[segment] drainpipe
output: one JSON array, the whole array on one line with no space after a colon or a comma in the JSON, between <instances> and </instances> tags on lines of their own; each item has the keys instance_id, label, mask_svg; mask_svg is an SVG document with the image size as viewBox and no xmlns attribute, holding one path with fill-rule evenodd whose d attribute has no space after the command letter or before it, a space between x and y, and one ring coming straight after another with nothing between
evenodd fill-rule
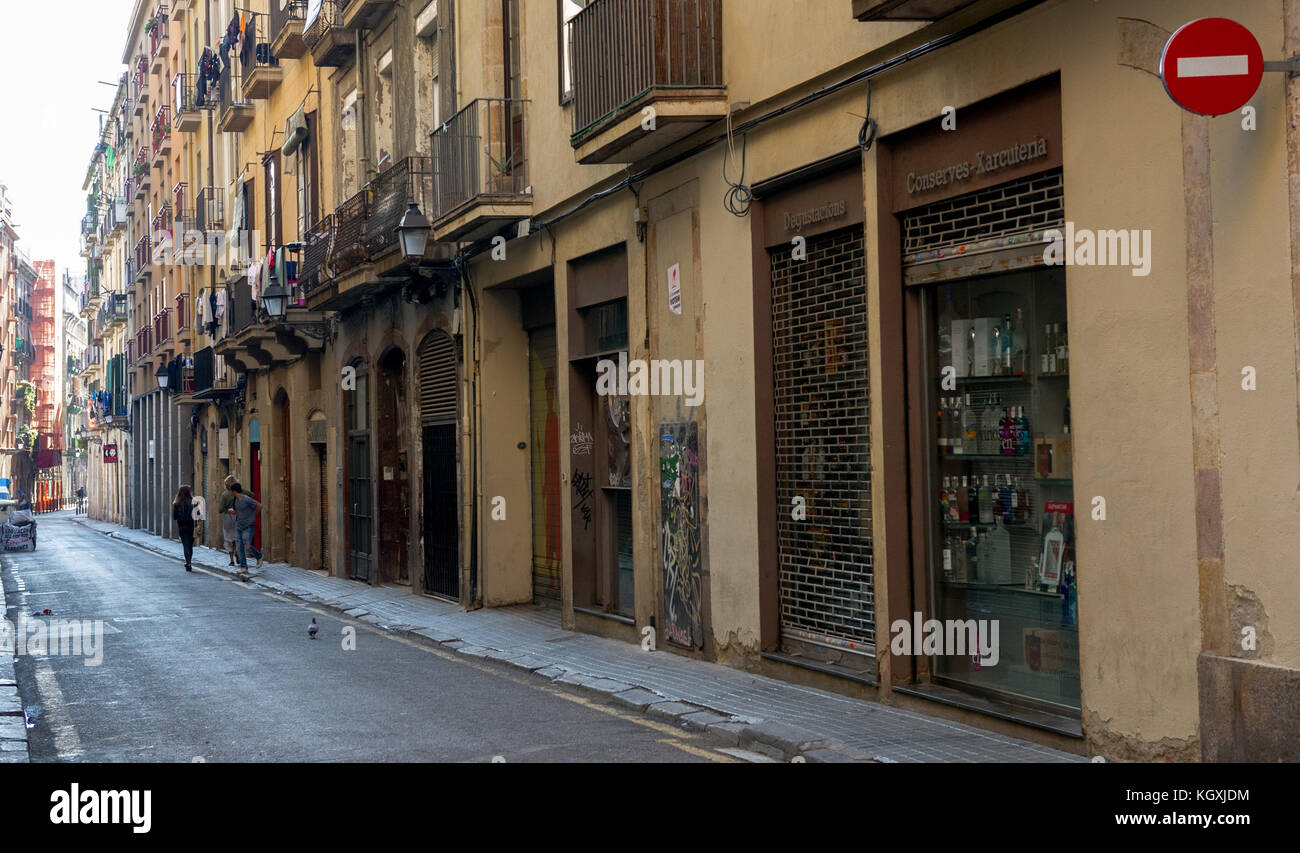
<instances>
[{"instance_id":1,"label":"drainpipe","mask_svg":"<svg viewBox=\"0 0 1300 853\"><path fill-rule=\"evenodd\" d=\"M354 35L355 43L357 78L356 122L358 137L357 151L359 172L358 179L358 189L368 183L368 165L370 161L369 140L367 135L364 109L365 99L365 44L362 30L358 29Z\"/></svg>"},{"instance_id":2,"label":"drainpipe","mask_svg":"<svg viewBox=\"0 0 1300 853\"><path fill-rule=\"evenodd\" d=\"M1294 327L1296 335L1295 363L1297 388L1297 423L1300 427L1300 129L1296 126L1300 117L1300 78L1288 74L1285 85L1286 140L1290 234L1291 282ZM1283 0L1283 57L1300 55L1300 0Z\"/></svg>"}]
</instances>

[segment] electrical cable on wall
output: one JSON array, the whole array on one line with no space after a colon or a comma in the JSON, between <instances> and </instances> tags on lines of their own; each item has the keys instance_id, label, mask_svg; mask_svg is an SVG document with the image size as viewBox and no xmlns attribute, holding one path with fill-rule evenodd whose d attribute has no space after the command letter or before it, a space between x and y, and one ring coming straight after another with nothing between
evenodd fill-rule
<instances>
[{"instance_id":1,"label":"electrical cable on wall","mask_svg":"<svg viewBox=\"0 0 1300 853\"><path fill-rule=\"evenodd\" d=\"M877 121L871 116L871 88L869 79L866 84L866 112L863 123L860 129L858 141L860 147L864 152L870 149L878 129Z\"/></svg>"},{"instance_id":2,"label":"electrical cable on wall","mask_svg":"<svg viewBox=\"0 0 1300 853\"><path fill-rule=\"evenodd\" d=\"M743 217L748 215L752 202L752 193L750 187L744 184L747 153L747 135L742 135L742 147L739 179L733 183L728 176L728 165L734 155L734 139L732 131L732 111L729 109L727 116L727 151L724 157L723 168L723 181L729 186L724 195L724 208L734 216Z\"/></svg>"}]
</instances>

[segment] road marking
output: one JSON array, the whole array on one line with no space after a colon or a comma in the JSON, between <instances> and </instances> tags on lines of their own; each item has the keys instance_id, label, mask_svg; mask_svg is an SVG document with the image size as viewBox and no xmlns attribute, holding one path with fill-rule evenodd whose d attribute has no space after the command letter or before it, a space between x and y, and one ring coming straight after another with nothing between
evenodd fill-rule
<instances>
[{"instance_id":1,"label":"road marking","mask_svg":"<svg viewBox=\"0 0 1300 853\"><path fill-rule=\"evenodd\" d=\"M1177 59L1177 77L1184 78L1245 75L1249 73L1248 57L1244 55L1221 55L1223 56L1181 57Z\"/></svg>"},{"instance_id":2,"label":"road marking","mask_svg":"<svg viewBox=\"0 0 1300 853\"><path fill-rule=\"evenodd\" d=\"M720 751L709 750L687 744L675 738L660 738L657 742L675 747L697 757L720 763L740 763L740 760L729 755L721 754Z\"/></svg>"}]
</instances>

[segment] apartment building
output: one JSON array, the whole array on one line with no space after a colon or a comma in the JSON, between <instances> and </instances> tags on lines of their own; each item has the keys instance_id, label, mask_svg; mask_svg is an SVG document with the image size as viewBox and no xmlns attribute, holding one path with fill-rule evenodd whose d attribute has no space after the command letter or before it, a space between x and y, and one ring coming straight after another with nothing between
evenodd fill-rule
<instances>
[{"instance_id":1,"label":"apartment building","mask_svg":"<svg viewBox=\"0 0 1300 853\"><path fill-rule=\"evenodd\" d=\"M181 295L195 317L169 350L131 359L134 521L148 527L168 487L185 480L212 503L229 471L264 502L258 537L268 557L478 607L536 603L571 628L695 656L1112 758L1251 758L1296 752L1286 718L1300 661L1300 598L1284 567L1295 548L1300 472L1290 220L1281 75L1268 75L1252 103L1259 123L1188 116L1169 101L1155 73L1164 39L1213 3L851 0L811 4L668 0L189 2L170 4L162 65L172 77L172 146L135 209L170 181L186 184L184 218L251 251L127 276L136 333ZM1286 55L1279 1L1236 12L1272 57ZM1001 627L959 654L923 642L929 627L985 620ZM128 64L150 31L144 3L136 8ZM1133 112L1114 115L1118 90Z\"/></svg>"},{"instance_id":2,"label":"apartment building","mask_svg":"<svg viewBox=\"0 0 1300 853\"><path fill-rule=\"evenodd\" d=\"M30 366L35 353L31 342L32 296L35 274L30 262L16 245L19 239L14 223L14 211L5 186L0 183L0 313L5 329L0 346L0 451L0 496L14 496L20 488L29 495L33 487L32 449L34 445L31 422L35 406L35 387L30 381Z\"/></svg>"}]
</instances>

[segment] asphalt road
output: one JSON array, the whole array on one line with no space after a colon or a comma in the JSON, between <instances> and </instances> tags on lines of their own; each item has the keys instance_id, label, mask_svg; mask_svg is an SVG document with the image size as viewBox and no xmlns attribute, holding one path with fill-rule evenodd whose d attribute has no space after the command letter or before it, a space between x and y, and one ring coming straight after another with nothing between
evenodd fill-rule
<instances>
[{"instance_id":1,"label":"asphalt road","mask_svg":"<svg viewBox=\"0 0 1300 853\"><path fill-rule=\"evenodd\" d=\"M354 620L200 570L188 575L180 563L90 531L67 518L41 517L38 551L0 554L10 622L50 608L48 619L103 620L102 663L88 667L84 656L27 654L15 666L25 706L36 723L30 731L32 761L176 762L313 761L636 761L669 762L728 760L707 738L482 659L466 660L447 650L395 637ZM344 649L343 628L355 627L355 650ZM310 640L305 629L314 615L320 627L319 640Z\"/></svg>"}]
</instances>

